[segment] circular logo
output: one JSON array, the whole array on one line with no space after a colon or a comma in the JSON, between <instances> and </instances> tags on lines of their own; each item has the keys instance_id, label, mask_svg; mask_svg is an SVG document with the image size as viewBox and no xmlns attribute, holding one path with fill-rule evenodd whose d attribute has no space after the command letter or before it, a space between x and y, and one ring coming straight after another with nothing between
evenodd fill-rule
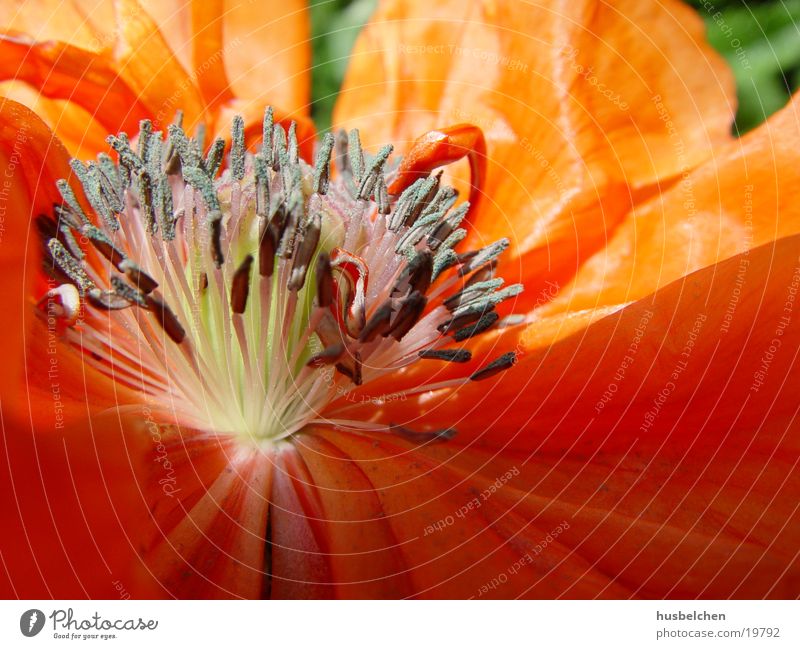
<instances>
[{"instance_id":1,"label":"circular logo","mask_svg":"<svg viewBox=\"0 0 800 649\"><path fill-rule=\"evenodd\" d=\"M23 635L27 637L31 637L35 636L43 629L45 622L45 615L41 610L35 609L30 609L22 614L20 621L20 629Z\"/></svg>"}]
</instances>

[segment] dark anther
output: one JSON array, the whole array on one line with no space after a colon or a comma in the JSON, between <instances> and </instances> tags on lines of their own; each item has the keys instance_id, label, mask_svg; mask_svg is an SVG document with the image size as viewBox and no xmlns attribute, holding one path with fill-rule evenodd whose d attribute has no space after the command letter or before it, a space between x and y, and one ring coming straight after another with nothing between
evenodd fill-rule
<instances>
[{"instance_id":1,"label":"dark anther","mask_svg":"<svg viewBox=\"0 0 800 649\"><path fill-rule=\"evenodd\" d=\"M371 317L367 321L359 336L359 342L370 342L375 339L378 335L385 333L388 329L391 317L394 311L391 299L385 302L375 310Z\"/></svg>"},{"instance_id":2,"label":"dark anther","mask_svg":"<svg viewBox=\"0 0 800 649\"><path fill-rule=\"evenodd\" d=\"M185 331L176 316L166 304L159 298L149 295L146 297L148 309L155 315L158 322L165 332L175 343L179 344L185 339Z\"/></svg>"},{"instance_id":3,"label":"dark anther","mask_svg":"<svg viewBox=\"0 0 800 649\"><path fill-rule=\"evenodd\" d=\"M494 311L494 306L490 304L478 304L463 310L455 317L438 326L438 329L441 333L446 334L454 330L459 330L479 320L483 317Z\"/></svg>"},{"instance_id":4,"label":"dark anther","mask_svg":"<svg viewBox=\"0 0 800 649\"><path fill-rule=\"evenodd\" d=\"M253 261L252 255L248 255L235 271L232 281L231 292L231 306L233 313L240 314L245 312L249 294L250 284L250 274Z\"/></svg>"},{"instance_id":5,"label":"dark anther","mask_svg":"<svg viewBox=\"0 0 800 649\"><path fill-rule=\"evenodd\" d=\"M453 337L456 342L460 342L479 334L487 330L499 319L499 315L496 312L492 311L485 314L474 324L462 328L456 331Z\"/></svg>"},{"instance_id":6,"label":"dark anther","mask_svg":"<svg viewBox=\"0 0 800 649\"><path fill-rule=\"evenodd\" d=\"M127 308L131 306L131 302L125 298L113 291L104 291L95 287L89 290L86 294L90 303L95 307L104 310L118 310Z\"/></svg>"},{"instance_id":7,"label":"dark anther","mask_svg":"<svg viewBox=\"0 0 800 649\"><path fill-rule=\"evenodd\" d=\"M112 276L111 279L111 283L115 294L124 299L130 304L137 304L138 306L145 307L147 306L145 295L139 291L125 283L120 277Z\"/></svg>"},{"instance_id":8,"label":"dark anther","mask_svg":"<svg viewBox=\"0 0 800 649\"><path fill-rule=\"evenodd\" d=\"M410 294L403 302L391 328L383 336L391 335L399 342L417 322L422 314L427 304L427 298L416 290Z\"/></svg>"},{"instance_id":9,"label":"dark anther","mask_svg":"<svg viewBox=\"0 0 800 649\"><path fill-rule=\"evenodd\" d=\"M288 290L299 291L304 285L309 264L317 248L319 242L321 230L321 215L317 212L311 216L309 223L306 226L304 234L297 247L297 253L294 260L292 271L288 284Z\"/></svg>"},{"instance_id":10,"label":"dark anther","mask_svg":"<svg viewBox=\"0 0 800 649\"><path fill-rule=\"evenodd\" d=\"M273 273L275 256L278 243L279 232L273 221L262 220L260 227L259 244L259 275L266 277L271 277Z\"/></svg>"},{"instance_id":11,"label":"dark anther","mask_svg":"<svg viewBox=\"0 0 800 649\"><path fill-rule=\"evenodd\" d=\"M429 250L421 250L408 262L398 278L392 290L392 295L398 296L406 293L409 286L412 291L417 290L422 293L426 293L432 280L433 266L433 256Z\"/></svg>"},{"instance_id":12,"label":"dark anther","mask_svg":"<svg viewBox=\"0 0 800 649\"><path fill-rule=\"evenodd\" d=\"M477 381L484 380L510 368L516 363L516 352L507 352L470 376L470 380Z\"/></svg>"},{"instance_id":13,"label":"dark anther","mask_svg":"<svg viewBox=\"0 0 800 649\"><path fill-rule=\"evenodd\" d=\"M222 250L222 214L218 211L214 211L209 214L209 222L211 233L211 249L214 262L217 268L221 268L224 262L224 256Z\"/></svg>"},{"instance_id":14,"label":"dark anther","mask_svg":"<svg viewBox=\"0 0 800 649\"><path fill-rule=\"evenodd\" d=\"M339 360L344 352L344 346L340 343L336 343L327 347L320 352L312 356L305 365L311 367L321 367L332 364Z\"/></svg>"},{"instance_id":15,"label":"dark anther","mask_svg":"<svg viewBox=\"0 0 800 649\"><path fill-rule=\"evenodd\" d=\"M424 350L419 352L419 356L424 359L432 359L458 363L465 363L471 360L471 354L469 350L461 349L444 349L440 350Z\"/></svg>"},{"instance_id":16,"label":"dark anther","mask_svg":"<svg viewBox=\"0 0 800 649\"><path fill-rule=\"evenodd\" d=\"M45 243L52 238L57 238L59 234L59 229L55 220L49 216L44 214L40 214L35 217L34 222L40 238Z\"/></svg>"},{"instance_id":17,"label":"dark anther","mask_svg":"<svg viewBox=\"0 0 800 649\"><path fill-rule=\"evenodd\" d=\"M124 259L119 265L118 268L120 272L124 272L134 286L140 291L145 294L149 294L158 287L158 283L149 275L128 259Z\"/></svg>"},{"instance_id":18,"label":"dark anther","mask_svg":"<svg viewBox=\"0 0 800 649\"><path fill-rule=\"evenodd\" d=\"M349 379L354 382L354 373L352 369L342 363L338 363L334 366L336 370Z\"/></svg>"},{"instance_id":19,"label":"dark anther","mask_svg":"<svg viewBox=\"0 0 800 649\"><path fill-rule=\"evenodd\" d=\"M285 217L283 218L277 254L285 259L290 259L293 253L299 222L301 215L298 210L293 210L289 209L285 211Z\"/></svg>"},{"instance_id":20,"label":"dark anther","mask_svg":"<svg viewBox=\"0 0 800 649\"><path fill-rule=\"evenodd\" d=\"M333 303L333 279L330 259L327 253L322 253L317 257L316 273L317 295L317 303L319 307L327 308Z\"/></svg>"},{"instance_id":21,"label":"dark anther","mask_svg":"<svg viewBox=\"0 0 800 649\"><path fill-rule=\"evenodd\" d=\"M418 253L408 265L409 277L409 284L412 290L416 290L423 294L426 293L431 284L433 273L433 254L428 250L423 250Z\"/></svg>"},{"instance_id":22,"label":"dark anther","mask_svg":"<svg viewBox=\"0 0 800 649\"><path fill-rule=\"evenodd\" d=\"M363 380L362 373L362 367L363 367L361 354L358 350L354 354L354 366L352 379L354 384L358 386L362 385Z\"/></svg>"},{"instance_id":23,"label":"dark anther","mask_svg":"<svg viewBox=\"0 0 800 649\"><path fill-rule=\"evenodd\" d=\"M83 250L80 246L73 233L72 229L65 225L62 225L59 230L57 237L65 246L72 255L78 260L82 260L85 258L85 254Z\"/></svg>"},{"instance_id":24,"label":"dark anther","mask_svg":"<svg viewBox=\"0 0 800 649\"><path fill-rule=\"evenodd\" d=\"M100 230L94 226L89 225L81 227L81 234L87 237L94 247L109 261L118 269L123 272L120 266L125 259L124 254L116 248L108 237Z\"/></svg>"},{"instance_id":25,"label":"dark anther","mask_svg":"<svg viewBox=\"0 0 800 649\"><path fill-rule=\"evenodd\" d=\"M102 291L96 287L88 290L86 296L91 304L93 306L104 311L117 311L120 309L126 309L132 304L127 300L113 291Z\"/></svg>"}]
</instances>

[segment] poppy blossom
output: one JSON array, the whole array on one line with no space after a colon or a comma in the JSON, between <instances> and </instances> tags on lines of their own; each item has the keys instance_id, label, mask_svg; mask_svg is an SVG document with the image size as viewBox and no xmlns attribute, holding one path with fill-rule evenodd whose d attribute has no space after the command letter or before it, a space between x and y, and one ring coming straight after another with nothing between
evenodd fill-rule
<instances>
[{"instance_id":1,"label":"poppy blossom","mask_svg":"<svg viewBox=\"0 0 800 649\"><path fill-rule=\"evenodd\" d=\"M473 2L384 1L358 39L334 114L335 132L317 138L307 112L307 19L301 3L285 2L279 16L252 5L121 2L43 25L21 9L1 37L0 151L6 171L3 308L3 508L11 533L3 535L4 590L19 596L326 597L797 597L799 536L796 405L800 255L794 175L800 131L795 101L739 140L729 134L735 105L730 73L704 41L700 19L682 4Z\"/></svg>"}]
</instances>

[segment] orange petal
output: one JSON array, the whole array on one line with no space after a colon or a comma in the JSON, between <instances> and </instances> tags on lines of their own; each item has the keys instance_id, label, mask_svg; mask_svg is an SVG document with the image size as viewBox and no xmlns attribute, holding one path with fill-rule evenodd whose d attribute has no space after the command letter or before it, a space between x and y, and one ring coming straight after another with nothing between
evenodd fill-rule
<instances>
[{"instance_id":1,"label":"orange petal","mask_svg":"<svg viewBox=\"0 0 800 649\"><path fill-rule=\"evenodd\" d=\"M309 13L306 0L286 0L268 5L237 0L225 0L222 20L225 43L224 58L231 89L237 98L263 108L266 103L277 105L296 118L310 115L310 80L311 58Z\"/></svg>"},{"instance_id":2,"label":"orange petal","mask_svg":"<svg viewBox=\"0 0 800 649\"><path fill-rule=\"evenodd\" d=\"M470 124L458 124L429 132L417 139L400 164L396 176L388 188L389 194L399 194L416 180L425 177L438 167L450 164L464 158L468 159L470 171L470 187L469 199L472 209L476 209L483 190L483 184L486 173L486 143L481 129Z\"/></svg>"},{"instance_id":3,"label":"orange petal","mask_svg":"<svg viewBox=\"0 0 800 649\"><path fill-rule=\"evenodd\" d=\"M655 6L630 1L599 5L595 3L498 3L487 0L435 3L419 1L384 3L358 40L335 114L336 124L362 128L365 145L390 141L406 147L421 133L455 122L469 122L483 129L489 150L486 192L470 244L510 236L513 253L521 258L508 261L506 274L529 281L547 279L563 282L575 272L580 261L599 249L630 207L633 192L657 180L673 176L709 157L714 147L729 139L728 131L734 110L732 76L703 39L702 21L677 1ZM520 25L534 26L520 32Z\"/></svg>"},{"instance_id":4,"label":"orange petal","mask_svg":"<svg viewBox=\"0 0 800 649\"><path fill-rule=\"evenodd\" d=\"M116 412L57 424L55 406L52 396L44 407L50 412L51 425L46 429L38 429L33 436L26 425L5 425L3 443L0 447L0 509L4 516L0 547L4 566L0 573L0 594L5 598L112 599L122 597L152 598L159 594L136 552L149 532L149 514L140 496L138 480L144 457L144 430L140 417L128 418Z\"/></svg>"},{"instance_id":5,"label":"orange petal","mask_svg":"<svg viewBox=\"0 0 800 649\"><path fill-rule=\"evenodd\" d=\"M28 34L37 41L65 41L77 47L95 52L99 52L108 48L115 40L113 0L87 0L80 2L61 2L56 5L50 0L10 0L10 5L2 28Z\"/></svg>"},{"instance_id":6,"label":"orange petal","mask_svg":"<svg viewBox=\"0 0 800 649\"><path fill-rule=\"evenodd\" d=\"M800 190L796 181L800 147L800 100L796 96L788 106L773 116L758 129L720 149L713 158L658 197L637 207L628 216L605 249L586 262L573 281L554 302L541 310L543 314L621 304L637 299L688 273L745 250L800 231ZM748 272L746 259L742 267L743 275Z\"/></svg>"},{"instance_id":7,"label":"orange petal","mask_svg":"<svg viewBox=\"0 0 800 649\"><path fill-rule=\"evenodd\" d=\"M286 452L278 455L272 493L270 497L273 516L271 531L271 544L270 596L277 599L295 598L300 599L328 599L334 597L334 582L331 572L330 557L323 548L325 543L316 521L320 519L318 503L305 486L311 484L295 452Z\"/></svg>"},{"instance_id":8,"label":"orange petal","mask_svg":"<svg viewBox=\"0 0 800 649\"><path fill-rule=\"evenodd\" d=\"M140 119L150 117L158 128L172 122L176 111L183 110L189 128L205 118L205 108L194 84L160 31L157 24L136 0L120 0L114 3L101 2L91 9L68 12L68 24L75 23L75 30L60 32L54 40L43 40L49 32L43 27L38 29L29 19L13 21L14 25L28 29L28 33L10 32L0 38L0 48L4 65L0 65L0 78L22 81L46 98L69 101L56 120L54 107L49 106L50 122L69 143L77 140L81 146L70 151L85 153L88 148L87 137L96 140L95 131L137 133ZM85 120L82 132L75 120L73 102L86 112L80 117ZM95 25L116 25L115 29L103 31ZM42 104L29 96L27 103L32 107ZM94 155L100 149L94 144ZM68 121L63 123L65 113Z\"/></svg>"},{"instance_id":9,"label":"orange petal","mask_svg":"<svg viewBox=\"0 0 800 649\"><path fill-rule=\"evenodd\" d=\"M336 447L314 434L300 436L296 441L296 448L307 469L310 482L308 488L314 491L319 504L320 518L311 523L317 527L327 553L332 578L338 598L400 598L413 594L400 547L390 524L384 517L379 498L368 476L358 462Z\"/></svg>"},{"instance_id":10,"label":"orange petal","mask_svg":"<svg viewBox=\"0 0 800 649\"><path fill-rule=\"evenodd\" d=\"M534 321L520 341L521 362L501 378L391 404L360 416L400 423L420 418L432 427L453 426L460 432L452 443L419 447L419 451L447 462L451 468L468 459L462 475L477 486L477 472L498 475L516 466L521 474L494 495L491 512L502 520L492 527L522 533L534 524L542 540L566 519L570 526L541 558L536 552L519 575L508 573L507 587L524 585L526 596L551 596L552 577L558 577L562 596L591 596L698 597L792 597L800 574L794 560L800 536L800 516L794 506L800 494L795 468L800 457L793 393L800 377L796 351L800 345L800 329L794 325L797 296L800 291L800 235L793 235L699 271L545 348L532 346L539 324ZM733 283L745 258L749 269L741 287Z\"/></svg>"},{"instance_id":11,"label":"orange petal","mask_svg":"<svg viewBox=\"0 0 800 649\"><path fill-rule=\"evenodd\" d=\"M32 316L30 295L39 260L38 243L31 234L30 226L33 218L41 211L50 211L58 196L54 181L69 174L67 153L42 121L24 106L8 99L0 98L0 165L3 181L0 185L0 233L4 251L0 259L0 274L4 279L0 288L0 301L5 306L0 311L0 326L4 334L2 338L2 354L6 364L0 376L1 394L16 396L4 400L3 407L6 420L18 410L22 412L21 388L23 351Z\"/></svg>"},{"instance_id":12,"label":"orange petal","mask_svg":"<svg viewBox=\"0 0 800 649\"><path fill-rule=\"evenodd\" d=\"M261 451L239 447L237 443L197 437L192 431L178 431L157 425L158 415L154 414L148 424L153 444L148 494L158 530L146 554L145 561L169 596L180 598L258 598L261 594L264 566L264 544L268 514L268 498L271 480L271 462Z\"/></svg>"},{"instance_id":13,"label":"orange petal","mask_svg":"<svg viewBox=\"0 0 800 649\"><path fill-rule=\"evenodd\" d=\"M451 444L416 446L378 433L372 438L337 432L321 432L324 437L357 460L380 499L384 518L394 531L415 596L426 598L494 598L529 597L552 598L569 594L574 597L620 597L630 595L631 588L616 581L569 546L575 535L568 535L572 513L565 504L537 495L531 486L539 476L522 455L502 452L495 454Z\"/></svg>"},{"instance_id":14,"label":"orange petal","mask_svg":"<svg viewBox=\"0 0 800 649\"><path fill-rule=\"evenodd\" d=\"M139 100L136 89L129 86L118 74L113 63L107 56L81 49L69 44L55 41L39 42L22 35L0 35L0 80L12 79L24 81L39 91L45 97L72 101L86 110L111 134L123 130L133 133L138 132L138 121L148 115L145 105Z\"/></svg>"},{"instance_id":15,"label":"orange petal","mask_svg":"<svg viewBox=\"0 0 800 649\"><path fill-rule=\"evenodd\" d=\"M190 129L205 118L203 102L194 84L165 40L156 23L136 0L119 0L116 4L119 33L114 50L115 66L125 83L137 92L139 99L147 108L156 128L164 129L173 121L176 110L183 110L186 126Z\"/></svg>"},{"instance_id":16,"label":"orange petal","mask_svg":"<svg viewBox=\"0 0 800 649\"><path fill-rule=\"evenodd\" d=\"M191 42L193 67L198 86L204 99L209 106L214 107L229 101L233 98L225 68L225 54L226 50L223 33L223 22L224 4L223 0L213 0L204 2L195 1L191 3L191 30L193 37Z\"/></svg>"},{"instance_id":17,"label":"orange petal","mask_svg":"<svg viewBox=\"0 0 800 649\"><path fill-rule=\"evenodd\" d=\"M488 445L554 453L591 454L600 443L608 450L622 451L639 439L650 447L668 433L672 444L687 445L704 425L713 427L704 434L712 445L717 435L754 429L768 417L775 424L763 431L764 439L777 435L793 409L791 401L776 396L794 384L799 368L792 355L800 341L800 328L786 326L784 308L792 302L800 277L797 252L800 235L794 235L707 267L660 289L656 293L589 324L585 328L544 347L537 347L540 323L533 319L519 337L517 349L521 356L516 366L494 379L387 404L376 419L401 423L418 416L433 428L456 427L461 439ZM666 386L669 397L665 404L656 403L658 434L647 425L656 398ZM758 371L766 363L769 383L760 390ZM749 269L739 285L738 278L744 259ZM776 338L780 353L769 352Z\"/></svg>"},{"instance_id":18,"label":"orange petal","mask_svg":"<svg viewBox=\"0 0 800 649\"><path fill-rule=\"evenodd\" d=\"M74 102L57 99L47 99L31 86L21 81L0 82L0 95L18 102L28 107L42 119L64 145L71 155L83 160L94 158L98 152L106 150L108 146L105 139L108 134L105 128L94 119L92 114Z\"/></svg>"},{"instance_id":19,"label":"orange petal","mask_svg":"<svg viewBox=\"0 0 800 649\"><path fill-rule=\"evenodd\" d=\"M193 37L192 46L194 75L204 97L209 104L216 107L226 104L236 97L246 108L263 110L265 103L274 104L299 116L307 116L309 112L311 55L309 45L310 31L307 7L303 0L290 0L268 6L236 0L214 0L210 2L192 2L191 8Z\"/></svg>"},{"instance_id":20,"label":"orange petal","mask_svg":"<svg viewBox=\"0 0 800 649\"><path fill-rule=\"evenodd\" d=\"M477 493L473 500L465 500L452 518L485 519L493 528L502 530L521 552L518 561L500 568L498 581L526 597L631 597L664 598L791 597L795 595L797 568L792 568L800 530L800 518L794 504L800 488L792 460L781 454L750 458L746 445L722 443L715 449L676 449L667 443L659 450L644 452L636 446L619 454L600 450L587 457L518 454L433 444L415 451L452 472L451 483L468 482ZM493 596L495 590L486 588L483 597ZM786 432L794 435L797 426Z\"/></svg>"},{"instance_id":21,"label":"orange petal","mask_svg":"<svg viewBox=\"0 0 800 649\"><path fill-rule=\"evenodd\" d=\"M476 496L475 487L482 479L456 481L446 465L431 461L409 445L400 444L383 436L370 437L340 432L321 432L327 440L355 462L368 480L380 506L378 515L391 530L393 540L384 542L382 553L398 553L411 589L409 595L425 598L466 598L477 595L481 585L494 579L501 569L519 559L518 546L507 538L504 532L482 517L456 518L458 510ZM510 588L507 584L497 590L495 596L510 598L520 593L519 587ZM383 578L398 577L387 571ZM360 560L369 566L366 556Z\"/></svg>"}]
</instances>

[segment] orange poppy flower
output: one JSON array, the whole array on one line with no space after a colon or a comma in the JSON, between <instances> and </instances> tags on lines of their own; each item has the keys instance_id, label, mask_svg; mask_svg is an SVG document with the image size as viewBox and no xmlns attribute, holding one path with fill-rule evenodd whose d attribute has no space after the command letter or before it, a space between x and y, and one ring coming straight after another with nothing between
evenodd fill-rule
<instances>
[{"instance_id":1,"label":"orange poppy flower","mask_svg":"<svg viewBox=\"0 0 800 649\"><path fill-rule=\"evenodd\" d=\"M25 597L596 597L797 597L800 535L796 389L800 274L797 189L792 181L800 135L796 101L741 140L729 136L734 106L731 75L704 41L699 18L679 2L556 3L386 0L358 39L333 120L349 134L315 143L307 111L307 19L301 3L283 2L280 15L233 3L138 3L128 0L82 13L61 9L42 25L46 10L24 1L0 39L2 188L2 382L4 439L0 493L7 530L0 542L4 593Z\"/></svg>"}]
</instances>

